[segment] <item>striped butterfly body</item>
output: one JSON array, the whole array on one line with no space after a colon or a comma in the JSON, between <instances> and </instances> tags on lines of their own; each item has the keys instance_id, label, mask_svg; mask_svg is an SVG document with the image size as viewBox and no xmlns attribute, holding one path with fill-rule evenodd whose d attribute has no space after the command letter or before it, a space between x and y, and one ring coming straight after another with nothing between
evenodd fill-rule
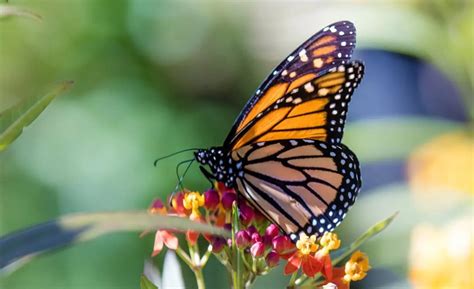
<instances>
[{"instance_id":1,"label":"striped butterfly body","mask_svg":"<svg viewBox=\"0 0 474 289\"><path fill-rule=\"evenodd\" d=\"M295 242L301 233L320 235L327 231L331 231L340 223L355 200L361 186L359 163L355 155L341 142L348 106L352 93L362 79L364 68L362 63L350 60L355 43L355 28L351 22L341 21L328 26L307 40L280 64L260 86L241 112L222 146L196 151L195 156L203 172L208 178L222 182L233 188L270 220L281 228ZM209 166L209 171L203 166Z\"/></svg>"}]
</instances>

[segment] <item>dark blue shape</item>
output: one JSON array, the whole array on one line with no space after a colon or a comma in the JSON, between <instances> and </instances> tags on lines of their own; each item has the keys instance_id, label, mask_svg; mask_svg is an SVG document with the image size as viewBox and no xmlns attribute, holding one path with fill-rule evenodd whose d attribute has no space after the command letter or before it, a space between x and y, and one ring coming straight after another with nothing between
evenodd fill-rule
<instances>
[{"instance_id":1,"label":"dark blue shape","mask_svg":"<svg viewBox=\"0 0 474 289\"><path fill-rule=\"evenodd\" d=\"M0 269L2 269L16 261L31 254L36 254L44 252L44 251L56 249L73 243L77 238L87 227L83 227L78 229L66 229L61 226L58 221L54 220L19 231L9 234L0 238Z\"/></svg>"},{"instance_id":2,"label":"dark blue shape","mask_svg":"<svg viewBox=\"0 0 474 289\"><path fill-rule=\"evenodd\" d=\"M363 178L362 187L362 193L370 191L382 186L393 183L398 183L406 181L406 172L405 174L406 160L385 160L371 163L361 163L361 169Z\"/></svg>"},{"instance_id":3,"label":"dark blue shape","mask_svg":"<svg viewBox=\"0 0 474 289\"><path fill-rule=\"evenodd\" d=\"M416 58L384 51L365 49L357 52L353 58L362 60L367 68L363 81L354 94L349 111L349 124L351 120L400 116L416 116L439 117L457 121L466 121L468 118L466 109L459 91L453 83L434 66Z\"/></svg>"}]
</instances>

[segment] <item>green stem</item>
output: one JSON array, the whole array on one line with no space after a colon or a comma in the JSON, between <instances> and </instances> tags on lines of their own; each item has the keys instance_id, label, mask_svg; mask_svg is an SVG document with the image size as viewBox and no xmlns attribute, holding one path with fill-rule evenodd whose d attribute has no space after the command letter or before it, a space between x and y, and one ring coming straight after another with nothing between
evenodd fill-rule
<instances>
[{"instance_id":1,"label":"green stem","mask_svg":"<svg viewBox=\"0 0 474 289\"><path fill-rule=\"evenodd\" d=\"M252 265L251 269L254 274L257 274L257 262L258 262L257 258L252 258Z\"/></svg>"},{"instance_id":2,"label":"green stem","mask_svg":"<svg viewBox=\"0 0 474 289\"><path fill-rule=\"evenodd\" d=\"M183 251L179 246L175 251L178 257L180 257L192 270L194 266L191 260L191 259L187 253Z\"/></svg>"},{"instance_id":3,"label":"green stem","mask_svg":"<svg viewBox=\"0 0 474 289\"><path fill-rule=\"evenodd\" d=\"M243 263L248 271L249 270L251 269L251 266L247 260L246 256L243 251L242 249L241 251L241 256L243 257L242 259Z\"/></svg>"},{"instance_id":4,"label":"green stem","mask_svg":"<svg viewBox=\"0 0 474 289\"><path fill-rule=\"evenodd\" d=\"M314 287L316 283L320 281L323 277L321 273L317 273L313 278L309 278L307 277L301 281L301 288L305 288L308 287L312 288ZM299 284L297 283L296 283L297 285ZM313 287L311 287L312 285Z\"/></svg>"},{"instance_id":5,"label":"green stem","mask_svg":"<svg viewBox=\"0 0 474 289\"><path fill-rule=\"evenodd\" d=\"M202 257L200 261L200 266L203 267L204 267L209 259L210 256L212 252L212 245L209 245L206 252Z\"/></svg>"},{"instance_id":6,"label":"green stem","mask_svg":"<svg viewBox=\"0 0 474 289\"><path fill-rule=\"evenodd\" d=\"M191 256L193 263L196 267L201 267L201 265L200 260L201 260L199 247L196 241L196 244L192 245L192 249L193 255Z\"/></svg>"},{"instance_id":7,"label":"green stem","mask_svg":"<svg viewBox=\"0 0 474 289\"><path fill-rule=\"evenodd\" d=\"M308 277L305 275L300 276L297 280L296 278L295 285L299 285L303 283L301 282L304 282Z\"/></svg>"},{"instance_id":8,"label":"green stem","mask_svg":"<svg viewBox=\"0 0 474 289\"><path fill-rule=\"evenodd\" d=\"M196 280L198 288L199 289L205 289L205 285L204 278L201 268L197 269L194 269L193 271L195 275Z\"/></svg>"},{"instance_id":9,"label":"green stem","mask_svg":"<svg viewBox=\"0 0 474 289\"><path fill-rule=\"evenodd\" d=\"M292 274L289 282L287 288L290 289L294 289L295 287L295 282L297 278L299 270L298 270Z\"/></svg>"},{"instance_id":10,"label":"green stem","mask_svg":"<svg viewBox=\"0 0 474 289\"><path fill-rule=\"evenodd\" d=\"M243 289L243 283L242 285L243 278L242 265L242 258L240 250L236 247L235 238L236 233L239 229L239 219L237 203L234 201L232 209L232 255L235 261L235 269L233 272L233 281L234 289Z\"/></svg>"}]
</instances>

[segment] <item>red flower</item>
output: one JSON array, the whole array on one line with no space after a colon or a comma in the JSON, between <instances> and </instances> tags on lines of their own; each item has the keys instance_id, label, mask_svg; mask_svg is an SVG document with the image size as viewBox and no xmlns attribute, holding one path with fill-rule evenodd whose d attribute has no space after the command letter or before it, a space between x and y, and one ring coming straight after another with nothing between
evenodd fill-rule
<instances>
[{"instance_id":1,"label":"red flower","mask_svg":"<svg viewBox=\"0 0 474 289\"><path fill-rule=\"evenodd\" d=\"M326 278L327 279L332 280L333 278L333 271L332 262L329 254L324 250L320 250L315 254L315 258L322 264L321 272Z\"/></svg>"},{"instance_id":2,"label":"red flower","mask_svg":"<svg viewBox=\"0 0 474 289\"><path fill-rule=\"evenodd\" d=\"M309 254L307 255L299 254L301 253L297 252L291 256L288 260L288 262L284 269L284 273L287 275L296 272L300 268L302 268L303 273L309 277L314 277L318 273L322 271L323 265L317 258Z\"/></svg>"},{"instance_id":3,"label":"red flower","mask_svg":"<svg viewBox=\"0 0 474 289\"><path fill-rule=\"evenodd\" d=\"M301 234L299 239L296 244L297 250L288 258L288 262L284 270L284 274L291 274L295 272L300 268L302 268L303 273L309 277L314 277L317 273L321 272L328 275L328 276L332 277L332 268L331 261L329 255L326 250L318 250L319 246L316 242L316 236L314 235L308 237L304 234Z\"/></svg>"},{"instance_id":4,"label":"red flower","mask_svg":"<svg viewBox=\"0 0 474 289\"><path fill-rule=\"evenodd\" d=\"M194 245L196 244L199 237L200 233L195 231L189 230L187 231L186 232L186 238L190 245ZM204 221L201 217L194 214L191 214L190 217L191 220L199 222L204 222ZM210 238L210 236L207 237Z\"/></svg>"},{"instance_id":5,"label":"red flower","mask_svg":"<svg viewBox=\"0 0 474 289\"><path fill-rule=\"evenodd\" d=\"M336 285L338 289L349 289L350 287L350 283L346 283L344 280L345 271L344 267L336 267L332 269L332 278L328 278L326 275L326 282L320 285L322 286L327 284L332 283Z\"/></svg>"}]
</instances>

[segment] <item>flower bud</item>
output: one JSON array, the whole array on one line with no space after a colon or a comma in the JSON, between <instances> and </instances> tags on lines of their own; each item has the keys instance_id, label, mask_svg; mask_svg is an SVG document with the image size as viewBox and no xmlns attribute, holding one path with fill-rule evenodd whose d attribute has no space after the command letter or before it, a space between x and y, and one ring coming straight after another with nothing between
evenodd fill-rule
<instances>
[{"instance_id":1,"label":"flower bud","mask_svg":"<svg viewBox=\"0 0 474 289\"><path fill-rule=\"evenodd\" d=\"M221 201L223 206L226 210L230 210L232 207L234 201L236 201L236 194L232 192L225 192L222 197L222 199Z\"/></svg>"},{"instance_id":2,"label":"flower bud","mask_svg":"<svg viewBox=\"0 0 474 289\"><path fill-rule=\"evenodd\" d=\"M251 223L254 218L255 214L253 208L249 206L246 202L239 202L239 216L241 221L243 225L247 225Z\"/></svg>"},{"instance_id":3,"label":"flower bud","mask_svg":"<svg viewBox=\"0 0 474 289\"><path fill-rule=\"evenodd\" d=\"M232 229L232 224L228 223L225 223L223 227L225 229L229 231L233 230Z\"/></svg>"},{"instance_id":4,"label":"flower bud","mask_svg":"<svg viewBox=\"0 0 474 289\"><path fill-rule=\"evenodd\" d=\"M267 236L271 238L272 239L277 236L279 235L279 229L275 224L271 224L266 228L265 232L265 236Z\"/></svg>"},{"instance_id":5,"label":"flower bud","mask_svg":"<svg viewBox=\"0 0 474 289\"><path fill-rule=\"evenodd\" d=\"M213 189L208 189L204 194L204 205L207 210L212 210L216 209L219 203L220 199L219 200L219 195L217 191Z\"/></svg>"},{"instance_id":6,"label":"flower bud","mask_svg":"<svg viewBox=\"0 0 474 289\"><path fill-rule=\"evenodd\" d=\"M266 246L272 246L272 242L275 237L279 235L279 229L276 225L272 224L270 224L266 229L263 238L263 240Z\"/></svg>"},{"instance_id":7,"label":"flower bud","mask_svg":"<svg viewBox=\"0 0 474 289\"><path fill-rule=\"evenodd\" d=\"M251 240L251 238L247 231L243 230L241 230L237 232L235 238L236 245L239 249L243 249L247 248L250 244Z\"/></svg>"},{"instance_id":8,"label":"flower bud","mask_svg":"<svg viewBox=\"0 0 474 289\"><path fill-rule=\"evenodd\" d=\"M269 267L274 267L278 265L279 263L280 258L278 254L274 251L272 251L268 253L265 259L266 263Z\"/></svg>"},{"instance_id":9,"label":"flower bud","mask_svg":"<svg viewBox=\"0 0 474 289\"><path fill-rule=\"evenodd\" d=\"M196 244L199 237L199 232L195 232L195 231L188 230L185 235L186 235L186 240L192 245Z\"/></svg>"},{"instance_id":10,"label":"flower bud","mask_svg":"<svg viewBox=\"0 0 474 289\"><path fill-rule=\"evenodd\" d=\"M253 226L249 226L247 229L247 231L251 237L254 233L258 233L257 229L252 225Z\"/></svg>"},{"instance_id":11,"label":"flower bud","mask_svg":"<svg viewBox=\"0 0 474 289\"><path fill-rule=\"evenodd\" d=\"M250 252L253 257L261 257L264 253L265 249L265 245L261 242L257 242L253 244L250 249Z\"/></svg>"},{"instance_id":12,"label":"flower bud","mask_svg":"<svg viewBox=\"0 0 474 289\"><path fill-rule=\"evenodd\" d=\"M166 208L161 200L162 199L155 199L152 203L149 209L149 212L153 214L162 214L162 215L167 213L167 209Z\"/></svg>"},{"instance_id":13,"label":"flower bud","mask_svg":"<svg viewBox=\"0 0 474 289\"><path fill-rule=\"evenodd\" d=\"M251 235L251 239L252 243L262 242L263 240L262 236L259 235L261 234L255 233L254 233Z\"/></svg>"},{"instance_id":14,"label":"flower bud","mask_svg":"<svg viewBox=\"0 0 474 289\"><path fill-rule=\"evenodd\" d=\"M214 237L211 243L212 245L212 252L215 253L220 253L223 249L226 244L227 243L225 239L221 237Z\"/></svg>"},{"instance_id":15,"label":"flower bud","mask_svg":"<svg viewBox=\"0 0 474 289\"><path fill-rule=\"evenodd\" d=\"M273 250L276 252L280 255L284 255L290 253L294 250L296 249L295 245L291 242L287 236L277 236L272 240Z\"/></svg>"}]
</instances>

